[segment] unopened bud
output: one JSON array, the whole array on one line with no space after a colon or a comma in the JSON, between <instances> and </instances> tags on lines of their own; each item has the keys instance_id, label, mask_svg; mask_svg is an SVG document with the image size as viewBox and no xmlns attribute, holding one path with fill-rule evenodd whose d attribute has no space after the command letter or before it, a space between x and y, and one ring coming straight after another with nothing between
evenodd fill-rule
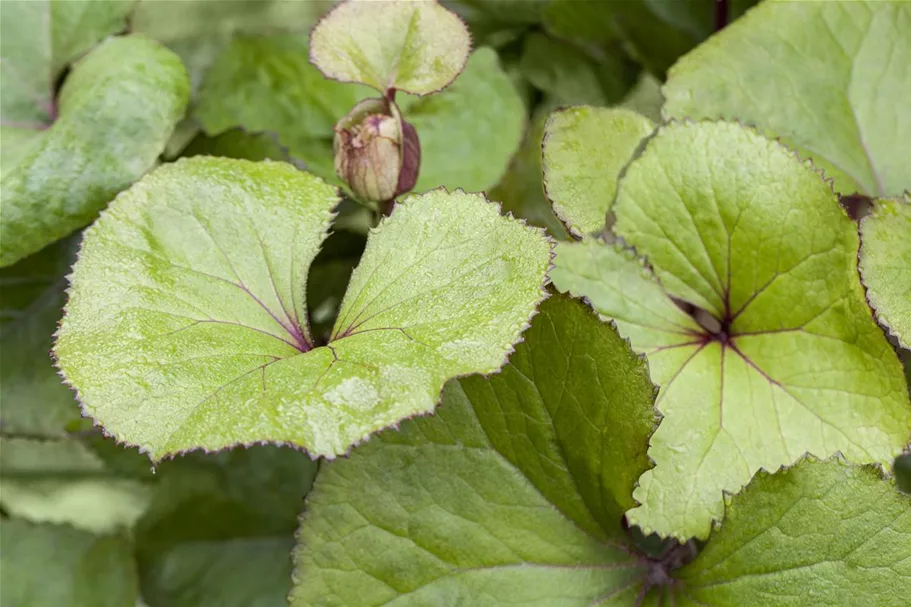
<instances>
[{"instance_id":1,"label":"unopened bud","mask_svg":"<svg viewBox=\"0 0 911 607\"><path fill-rule=\"evenodd\" d=\"M380 202L388 201L412 189L417 179L420 162L420 146L416 130L402 119L399 109L394 103L385 99L367 99L357 104L335 127L334 148L336 173L350 188L356 197L365 201Z\"/></svg>"}]
</instances>

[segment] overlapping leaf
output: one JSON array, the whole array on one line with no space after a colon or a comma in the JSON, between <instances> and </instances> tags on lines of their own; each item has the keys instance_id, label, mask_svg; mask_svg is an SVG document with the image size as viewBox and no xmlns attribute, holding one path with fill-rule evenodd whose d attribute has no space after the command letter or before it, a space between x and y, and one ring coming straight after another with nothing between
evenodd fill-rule
<instances>
[{"instance_id":1,"label":"overlapping leaf","mask_svg":"<svg viewBox=\"0 0 911 607\"><path fill-rule=\"evenodd\" d=\"M665 89L665 117L716 118L736 119L756 126L769 136L778 136L823 167L840 193L861 192L874 196L898 196L911 186L911 169L906 161L907 141L911 139L911 82L907 70L911 60L911 40L906 33L911 26L911 5L901 1L799 2L772 0L764 3L686 56L671 69Z\"/></svg>"},{"instance_id":2,"label":"overlapping leaf","mask_svg":"<svg viewBox=\"0 0 911 607\"><path fill-rule=\"evenodd\" d=\"M349 0L338 5L319 22L312 32L310 53L311 61L328 77L340 81L366 84L384 93L391 89L422 95L437 91L448 85L465 66L471 42L468 30L457 16L433 0L387 0L379 3L366 0Z\"/></svg>"},{"instance_id":3,"label":"overlapping leaf","mask_svg":"<svg viewBox=\"0 0 911 607\"><path fill-rule=\"evenodd\" d=\"M809 459L776 474L760 473L740 494L729 500L723 525L711 538L697 558L677 573L677 604L711 605L721 607L770 607L799 605L803 607L855 606L888 607L902 604L911 593L911 497L898 493L892 483L885 482L875 467L849 466L840 459L824 462Z\"/></svg>"},{"instance_id":4,"label":"overlapping leaf","mask_svg":"<svg viewBox=\"0 0 911 607\"><path fill-rule=\"evenodd\" d=\"M87 412L119 439L138 445L155 459L192 448L220 449L233 444L264 441L293 443L321 455L335 456L374 431L434 407L445 379L474 372L492 372L500 367L542 295L541 289L550 259L550 243L539 232L499 215L496 207L477 195L436 191L406 200L371 236L359 267L354 272L329 344L314 344L307 324L306 277L338 202L334 188L286 164L197 157L160 168L120 197L88 233L73 274L70 298L55 348L60 368L78 392Z\"/></svg>"},{"instance_id":5,"label":"overlapping leaf","mask_svg":"<svg viewBox=\"0 0 911 607\"><path fill-rule=\"evenodd\" d=\"M862 278L867 290L867 298L876 312L880 322L886 326L904 348L911 350L911 197L902 199L881 199L874 202L872 212L861 220L861 245L859 266Z\"/></svg>"},{"instance_id":6,"label":"overlapping leaf","mask_svg":"<svg viewBox=\"0 0 911 607\"><path fill-rule=\"evenodd\" d=\"M2 127L3 167L2 180L3 220L0 230L0 265L9 265L89 223L116 193L127 187L153 166L185 109L188 97L187 75L178 57L151 40L135 36L108 39L76 65L66 81L56 102L57 117L52 125L39 132L23 132L32 125L7 124L5 108Z\"/></svg>"},{"instance_id":7,"label":"overlapping leaf","mask_svg":"<svg viewBox=\"0 0 911 607\"><path fill-rule=\"evenodd\" d=\"M630 110L584 107L571 107L551 114L545 127L543 163L545 191L553 204L554 211L572 233L579 236L602 231L605 226L607 213L616 194L618 177L621 171L632 158L640 143L655 127L650 120Z\"/></svg>"},{"instance_id":8,"label":"overlapping leaf","mask_svg":"<svg viewBox=\"0 0 911 607\"><path fill-rule=\"evenodd\" d=\"M613 208L616 218L615 233L649 260L653 274L624 252L593 240L559 247L554 282L560 288L588 298L601 313L614 319L636 349L647 354L653 379L662 389L657 406L665 416L648 451L657 466L643 475L634 496L643 504L627 513L632 523L680 538L708 536L712 520L722 516L722 491L736 492L758 469L790 464L807 451L821 457L840 451L854 461L890 463L911 434L911 407L899 360L870 315L856 271L857 231L822 178L780 145L731 123L684 123L663 127L624 173Z\"/></svg>"},{"instance_id":9,"label":"overlapping leaf","mask_svg":"<svg viewBox=\"0 0 911 607\"><path fill-rule=\"evenodd\" d=\"M404 422L399 432L387 432L322 471L310 496L300 531L292 605L464 604L583 605L607 598L644 580L646 567L629 554L621 521L638 475L650 465L645 450L655 422L654 393L643 361L632 353L626 343L583 304L561 296L547 300L505 369L489 378L474 376L447 384L443 404L433 417Z\"/></svg>"}]
</instances>

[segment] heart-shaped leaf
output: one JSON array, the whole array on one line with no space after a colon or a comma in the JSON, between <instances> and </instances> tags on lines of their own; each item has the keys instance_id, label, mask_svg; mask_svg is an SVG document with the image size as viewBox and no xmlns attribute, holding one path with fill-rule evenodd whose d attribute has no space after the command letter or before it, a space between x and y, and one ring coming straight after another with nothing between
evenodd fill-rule
<instances>
[{"instance_id":1,"label":"heart-shaped leaf","mask_svg":"<svg viewBox=\"0 0 911 607\"><path fill-rule=\"evenodd\" d=\"M907 143L911 138L911 81L906 70L911 60L911 5L904 2L797 2L774 0L764 2L680 60L671 70L663 91L667 100L664 111L666 118L716 118L735 119L758 126L768 136L779 136L803 154L808 155L833 178L837 192L849 193L859 191L874 196L896 196L911 187L911 168L907 162Z\"/></svg>"},{"instance_id":2,"label":"heart-shaped leaf","mask_svg":"<svg viewBox=\"0 0 911 607\"><path fill-rule=\"evenodd\" d=\"M678 604L711 605L719 607L772 607L798 605L805 607L855 606L888 607L902 604L911 594L911 497L897 492L893 483L885 482L876 467L849 466L840 459L824 462L808 459L775 474L761 472L741 493L728 500L724 522L695 560L677 573Z\"/></svg>"},{"instance_id":3,"label":"heart-shaped leaf","mask_svg":"<svg viewBox=\"0 0 911 607\"><path fill-rule=\"evenodd\" d=\"M601 231L605 228L606 215L616 194L619 173L633 157L641 142L655 127L650 120L630 110L583 107L568 108L555 112L548 118L543 145L544 186L548 197L553 203L554 212L574 235L580 236Z\"/></svg>"},{"instance_id":4,"label":"heart-shaped leaf","mask_svg":"<svg viewBox=\"0 0 911 607\"><path fill-rule=\"evenodd\" d=\"M235 444L262 441L291 443L331 458L381 428L434 408L444 381L453 376L498 370L540 300L552 245L540 232L499 215L497 207L478 195L437 191L405 200L371 235L359 267L354 272L328 345L315 344L307 327L306 275L330 224L338 198L333 187L284 163L196 157L160 168L119 198L88 232L73 273L69 301L55 348L60 368L78 392L87 412L119 439L139 446L154 459L193 448L218 449Z\"/></svg>"},{"instance_id":5,"label":"heart-shaped leaf","mask_svg":"<svg viewBox=\"0 0 911 607\"><path fill-rule=\"evenodd\" d=\"M861 220L861 245L859 266L862 279L867 289L867 297L880 322L886 326L904 348L911 350L911 199L907 196L903 199L881 199L874 202L871 214Z\"/></svg>"},{"instance_id":6,"label":"heart-shaped leaf","mask_svg":"<svg viewBox=\"0 0 911 607\"><path fill-rule=\"evenodd\" d=\"M644 474L634 495L642 505L628 512L628 519L646 530L681 538L708 536L712 521L723 514L722 491L736 492L757 470L791 464L806 451L821 457L840 451L854 461L890 463L906 444L911 430L911 406L899 361L869 312L856 270L858 233L825 180L780 144L766 140L751 130L732 123L674 123L659 130L622 176L613 210L616 216L615 233L649 260L653 274L624 252L595 240L559 246L554 281L559 288L588 298L600 313L615 319L622 334L630 338L634 348L647 354L653 381L662 388L657 405L665 416L648 450L657 466Z\"/></svg>"},{"instance_id":7,"label":"heart-shaped leaf","mask_svg":"<svg viewBox=\"0 0 911 607\"><path fill-rule=\"evenodd\" d=\"M322 470L308 499L299 534L292 605L374 605L383 601L430 605L564 604L584 605L627 589L645 577L646 565L631 555L621 521L638 475L650 466L645 450L655 422L654 393L645 365L609 325L600 322L584 304L559 295L544 302L525 337L501 373L488 377L474 376L447 384L443 404L433 417L404 422L399 432L387 432Z\"/></svg>"},{"instance_id":8,"label":"heart-shaped leaf","mask_svg":"<svg viewBox=\"0 0 911 607\"><path fill-rule=\"evenodd\" d=\"M422 95L438 91L452 82L466 64L471 42L467 28L457 16L433 0L389 0L378 2L367 0L349 0L338 5L317 24L311 34L310 60L328 77L340 81L366 84L384 93L391 89Z\"/></svg>"},{"instance_id":9,"label":"heart-shaped leaf","mask_svg":"<svg viewBox=\"0 0 911 607\"><path fill-rule=\"evenodd\" d=\"M16 163L4 167L2 174L3 221L0 225L0 266L9 265L89 223L115 194L130 185L155 164L187 104L189 86L186 73L178 57L153 41L137 36L110 38L78 63L66 80L57 102L58 118L44 131L23 132L23 126L7 124L4 112L2 132L3 162L14 159ZM6 151L8 141L13 141L15 152Z\"/></svg>"}]
</instances>

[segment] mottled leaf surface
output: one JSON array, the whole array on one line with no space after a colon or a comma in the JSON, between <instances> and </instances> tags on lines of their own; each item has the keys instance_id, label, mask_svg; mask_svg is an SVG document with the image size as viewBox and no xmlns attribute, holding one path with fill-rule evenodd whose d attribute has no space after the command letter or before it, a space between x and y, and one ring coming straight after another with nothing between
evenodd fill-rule
<instances>
[{"instance_id":1,"label":"mottled leaf surface","mask_svg":"<svg viewBox=\"0 0 911 607\"><path fill-rule=\"evenodd\" d=\"M322 455L337 455L374 431L415 414L433 410L444 381L452 376L498 370L539 300L552 245L541 233L499 215L497 207L477 195L436 191L407 200L371 235L362 261L353 275L328 345L315 344L309 332L305 294L308 269L321 244L338 200L334 188L288 164L197 157L160 168L118 199L88 233L73 274L70 298L56 344L58 363L90 415L110 433L159 459L164 455L200 447L213 450L236 444L263 441L292 443Z\"/></svg>"},{"instance_id":2,"label":"mottled leaf surface","mask_svg":"<svg viewBox=\"0 0 911 607\"><path fill-rule=\"evenodd\" d=\"M859 266L862 279L866 287L868 300L876 312L878 320L893 334L906 349L911 349L911 200L907 196L903 199L882 199L874 201L872 213L861 220L861 245Z\"/></svg>"},{"instance_id":3,"label":"mottled leaf surface","mask_svg":"<svg viewBox=\"0 0 911 607\"><path fill-rule=\"evenodd\" d=\"M0 266L9 265L89 223L116 193L127 187L153 166L185 109L189 97L187 75L178 57L151 40L137 36L108 39L78 63L67 78L57 101L58 117L47 130L23 144L20 130L14 136L16 165L4 167L2 177L3 221L0 227ZM4 125L0 143L6 147L7 129Z\"/></svg>"},{"instance_id":4,"label":"mottled leaf surface","mask_svg":"<svg viewBox=\"0 0 911 607\"><path fill-rule=\"evenodd\" d=\"M776 474L760 473L741 493L728 500L725 519L698 557L675 575L680 583L678 604L724 607L785 606L817 607L867 605L871 607L890 607L903 604L911 593L911 496L903 495L873 467L850 466L838 458L825 462L808 459Z\"/></svg>"},{"instance_id":5,"label":"mottled leaf surface","mask_svg":"<svg viewBox=\"0 0 911 607\"><path fill-rule=\"evenodd\" d=\"M328 77L340 81L366 84L382 92L392 89L422 95L437 91L448 85L464 67L470 49L471 39L465 24L453 13L434 0L389 0L378 2L356 0L340 3L318 23L311 35L310 59Z\"/></svg>"},{"instance_id":6,"label":"mottled leaf surface","mask_svg":"<svg viewBox=\"0 0 911 607\"><path fill-rule=\"evenodd\" d=\"M130 11L132 2L116 0L33 0L26 2L6 2L0 22L0 76L4 84L0 92L0 117L3 127L21 128L31 131L47 128L57 116L54 94L55 82L67 65L89 50L105 37L120 32L125 26L125 19Z\"/></svg>"},{"instance_id":7,"label":"mottled leaf surface","mask_svg":"<svg viewBox=\"0 0 911 607\"><path fill-rule=\"evenodd\" d=\"M0 522L0 532L3 538L3 548L0 552L0 601L5 605L65 605L75 607L121 607L135 604L138 599L138 584L129 542L125 537L118 535L97 536L65 525L32 524L22 520L3 518Z\"/></svg>"},{"instance_id":8,"label":"mottled leaf surface","mask_svg":"<svg viewBox=\"0 0 911 607\"><path fill-rule=\"evenodd\" d=\"M911 77L911 39L906 33L911 27L911 4L896 1L820 2L766 1L679 61L672 69L664 89L666 118L732 118L757 126L769 136L778 136L820 165L835 182L835 189L843 193L862 192L872 196L898 196L911 186L911 169L906 161L907 141L911 139Z\"/></svg>"},{"instance_id":9,"label":"mottled leaf surface","mask_svg":"<svg viewBox=\"0 0 911 607\"><path fill-rule=\"evenodd\" d=\"M628 552L620 523L638 474L650 465L645 450L655 421L654 394L644 365L611 326L601 323L585 305L560 296L546 301L505 369L489 378L474 376L447 384L443 403L434 416L404 422L399 432L386 432L320 472L301 522L292 605L537 605L582 606L595 603L640 584L646 569Z\"/></svg>"},{"instance_id":10,"label":"mottled leaf surface","mask_svg":"<svg viewBox=\"0 0 911 607\"><path fill-rule=\"evenodd\" d=\"M553 280L559 288L588 298L600 313L614 319L636 349L648 355L652 379L662 388L657 405L665 417L652 439L649 453L657 466L643 475L633 496L642 504L626 516L644 529L683 539L708 536L712 521L723 514L722 491L736 492L759 468L772 469L791 463L807 451L821 458L840 451L853 461L889 464L907 443L911 424L911 407L900 363L870 313L857 274L858 233L826 182L781 145L764 139L751 130L732 123L676 123L661 129L622 177L613 210L617 218L613 231L649 261L651 273L625 252L593 240L559 247ZM701 326L670 297L700 309Z\"/></svg>"},{"instance_id":11,"label":"mottled leaf surface","mask_svg":"<svg viewBox=\"0 0 911 607\"><path fill-rule=\"evenodd\" d=\"M547 121L543 145L544 184L547 195L553 203L554 212L573 234L580 236L602 231L605 227L607 213L616 195L618 178L621 171L632 159L641 142L655 127L650 120L632 111L619 108L610 109L579 106L553 112Z\"/></svg>"}]
</instances>

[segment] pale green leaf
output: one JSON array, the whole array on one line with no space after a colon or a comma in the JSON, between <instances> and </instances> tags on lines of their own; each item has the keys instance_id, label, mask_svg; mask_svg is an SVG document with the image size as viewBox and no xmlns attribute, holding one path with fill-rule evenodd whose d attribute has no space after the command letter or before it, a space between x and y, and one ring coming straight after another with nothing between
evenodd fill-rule
<instances>
[{"instance_id":1,"label":"pale green leaf","mask_svg":"<svg viewBox=\"0 0 911 607\"><path fill-rule=\"evenodd\" d=\"M4 167L2 181L3 221L0 227L0 266L8 265L89 223L116 193L127 187L153 166L185 109L188 96L187 75L177 56L150 40L136 36L110 38L80 61L66 80L57 102L60 115L39 140L30 143L27 151L15 153L19 162L13 167ZM0 135L0 145L6 140L8 129L4 126Z\"/></svg>"},{"instance_id":2,"label":"pale green leaf","mask_svg":"<svg viewBox=\"0 0 911 607\"><path fill-rule=\"evenodd\" d=\"M911 64L911 3L897 1L799 2L774 0L765 2L682 59L671 71L664 92L667 102L664 109L666 117L715 118L738 119L756 126L769 136L779 136L826 170L827 175L835 179L835 189L842 193L863 192L873 196L897 196L911 186L911 169L906 161L907 143L911 138L911 78L908 71Z\"/></svg>"},{"instance_id":3,"label":"pale green leaf","mask_svg":"<svg viewBox=\"0 0 911 607\"><path fill-rule=\"evenodd\" d=\"M52 336L60 319L64 302L65 275L74 259L75 242L71 238L56 243L10 267L0 269L0 404L0 432L36 436L62 436L67 425L79 417L79 411L71 391L62 384L49 355L52 344Z\"/></svg>"},{"instance_id":4,"label":"pale green leaf","mask_svg":"<svg viewBox=\"0 0 911 607\"><path fill-rule=\"evenodd\" d=\"M4 3L0 25L0 80L4 81L0 94L0 117L3 127L16 127L34 130L45 128L55 119L57 112L54 99L55 82L68 64L93 47L106 36L117 33L123 29L132 4L131 0L32 0L26 2L8 1ZM3 148L7 145L4 132Z\"/></svg>"},{"instance_id":5,"label":"pale green leaf","mask_svg":"<svg viewBox=\"0 0 911 607\"><path fill-rule=\"evenodd\" d=\"M284 143L291 145L298 139L317 138L332 138L334 124L359 101L371 95L372 91L366 87L344 84L327 79L307 61L307 35L283 35L279 36L237 36L217 59L207 74L200 92L195 115L207 133L215 136L239 124L249 131L272 131L280 134L291 133Z\"/></svg>"},{"instance_id":6,"label":"pale green leaf","mask_svg":"<svg viewBox=\"0 0 911 607\"><path fill-rule=\"evenodd\" d=\"M434 416L405 422L398 432L388 431L322 470L309 497L299 530L293 605L509 605L586 606L641 583L647 570L629 552L620 524L638 474L650 465L645 452L654 421L653 392L644 364L610 326L603 324L581 303L558 297L545 301L506 369L488 378L475 376L447 384L443 403Z\"/></svg>"},{"instance_id":7,"label":"pale green leaf","mask_svg":"<svg viewBox=\"0 0 911 607\"><path fill-rule=\"evenodd\" d=\"M874 201L872 213L861 220L860 273L867 290L867 297L879 319L906 349L911 349L911 197L903 199L882 199Z\"/></svg>"},{"instance_id":8,"label":"pale green leaf","mask_svg":"<svg viewBox=\"0 0 911 607\"><path fill-rule=\"evenodd\" d=\"M857 230L822 177L779 144L764 139L751 130L732 123L678 123L662 128L624 172L613 209L616 216L615 233L649 260L655 277L621 251L594 241L560 247L553 279L558 288L587 297L601 314L616 319L620 332L631 339L634 348L648 355L652 380L662 388L657 405L664 416L648 451L657 466L643 475L634 496L642 505L626 514L632 523L678 538L707 537L712 521L722 516L722 491L736 492L760 468L772 469L792 463L806 451L823 458L838 451L855 461L890 463L906 444L911 428L911 404L899 361L869 312L856 270ZM687 303L704 326L685 313L670 297Z\"/></svg>"},{"instance_id":9,"label":"pale green leaf","mask_svg":"<svg viewBox=\"0 0 911 607\"><path fill-rule=\"evenodd\" d=\"M3 539L0 555L0 604L14 606L121 607L135 605L138 598L138 582L129 542L125 537L115 535L97 536L63 525L35 525L21 520L2 518L0 522L0 533Z\"/></svg>"},{"instance_id":10,"label":"pale green leaf","mask_svg":"<svg viewBox=\"0 0 911 607\"><path fill-rule=\"evenodd\" d=\"M68 523L77 528L97 533L111 532L131 526L144 512L151 497L151 487L143 481L119 475L108 469L104 461L85 445L74 439L38 440L0 437L3 459L0 468L0 504L8 514L35 522Z\"/></svg>"},{"instance_id":11,"label":"pale green leaf","mask_svg":"<svg viewBox=\"0 0 911 607\"><path fill-rule=\"evenodd\" d=\"M823 462L810 459L775 474L760 473L741 493L729 500L723 525L716 531L697 558L674 576L681 582L677 587L682 600L719 607L852 607L860 605L872 607L892 607L903 604L911 594L911 497L898 493L892 483L884 481L874 467L850 466L839 459Z\"/></svg>"},{"instance_id":12,"label":"pale green leaf","mask_svg":"<svg viewBox=\"0 0 911 607\"><path fill-rule=\"evenodd\" d=\"M438 91L452 82L464 67L469 53L471 42L467 28L457 16L433 0L349 0L338 5L319 22L311 33L310 59L327 77L344 82L363 83L385 93L389 88L420 95Z\"/></svg>"},{"instance_id":13,"label":"pale green leaf","mask_svg":"<svg viewBox=\"0 0 911 607\"><path fill-rule=\"evenodd\" d=\"M619 108L609 109L580 106L569 108L552 113L545 127L543 150L544 183L547 195L553 203L554 211L572 233L579 236L601 231L605 228L606 214L610 208L617 190L617 181L621 170L629 163L641 142L655 127L650 120L632 111Z\"/></svg>"},{"instance_id":14,"label":"pale green leaf","mask_svg":"<svg viewBox=\"0 0 911 607\"><path fill-rule=\"evenodd\" d=\"M538 232L499 215L497 208L477 195L436 191L407 200L371 235L363 259L353 275L329 344L315 344L309 333L305 298L307 273L328 228L337 199L334 188L286 164L197 157L160 168L119 198L89 231L73 275L70 296L56 346L59 365L80 396L88 413L119 439L139 446L154 459L192 448L219 449L235 444L261 441L293 443L321 455L336 456L374 431L410 416L433 410L444 382L452 376L498 370L542 295L541 289L550 258L550 243Z\"/></svg>"}]
</instances>

